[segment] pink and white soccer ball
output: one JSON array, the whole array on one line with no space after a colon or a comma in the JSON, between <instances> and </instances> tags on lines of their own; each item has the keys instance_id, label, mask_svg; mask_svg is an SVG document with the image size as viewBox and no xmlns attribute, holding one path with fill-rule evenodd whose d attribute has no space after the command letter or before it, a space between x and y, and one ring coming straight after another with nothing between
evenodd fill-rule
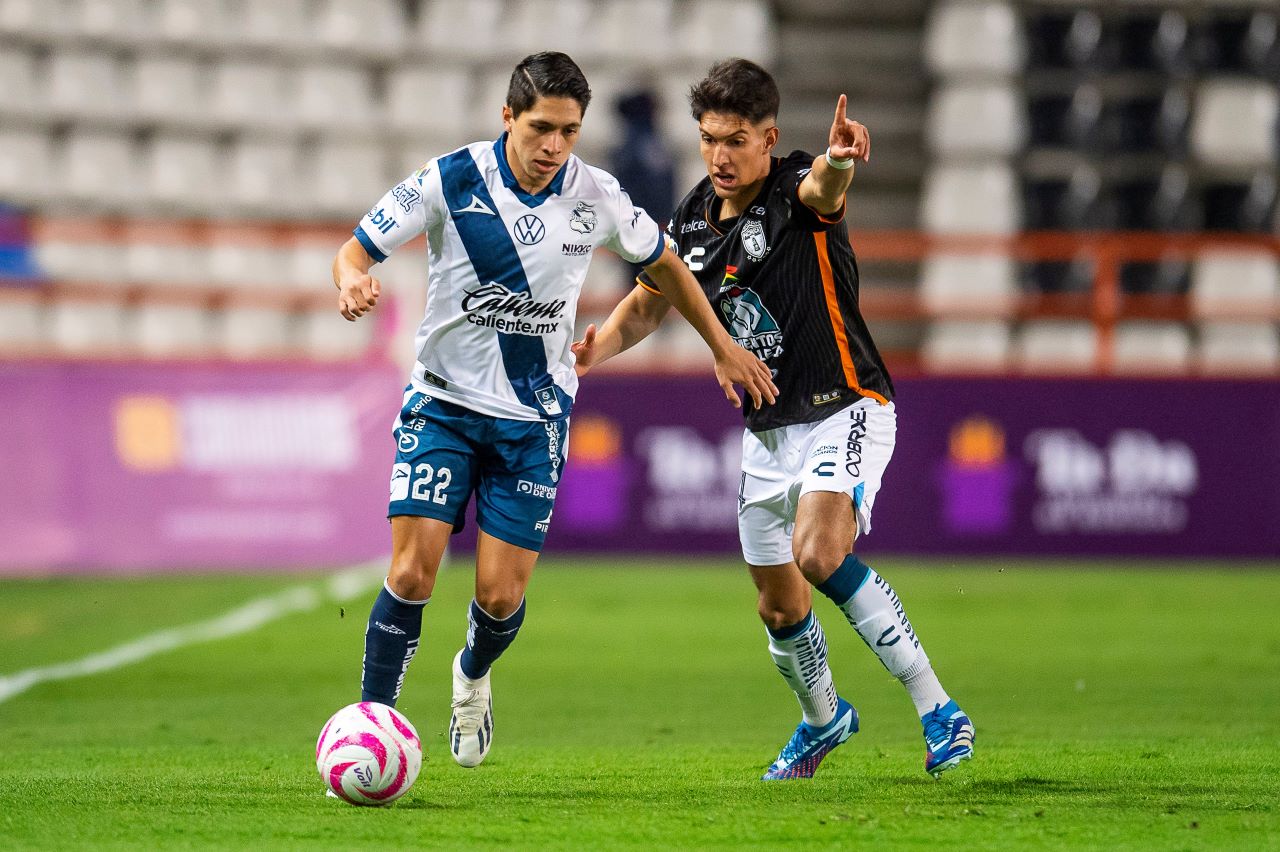
<instances>
[{"instance_id":1,"label":"pink and white soccer ball","mask_svg":"<svg viewBox=\"0 0 1280 852\"><path fill-rule=\"evenodd\" d=\"M421 741L412 724L398 711L386 705L373 702L363 702L343 707L332 716L321 731L316 748L316 764L322 779L335 795L355 805L387 805L408 791L418 776L422 761Z\"/></svg>"}]
</instances>

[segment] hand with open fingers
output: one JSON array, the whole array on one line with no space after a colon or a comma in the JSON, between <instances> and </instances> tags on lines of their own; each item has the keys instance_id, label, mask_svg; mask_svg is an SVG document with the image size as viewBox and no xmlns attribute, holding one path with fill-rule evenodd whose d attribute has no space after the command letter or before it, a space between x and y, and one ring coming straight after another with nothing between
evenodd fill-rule
<instances>
[{"instance_id":1,"label":"hand with open fingers","mask_svg":"<svg viewBox=\"0 0 1280 852\"><path fill-rule=\"evenodd\" d=\"M869 162L870 150L869 130L863 125L846 117L847 98L845 94L841 94L838 99L833 123L829 136L829 156L834 159L842 160L853 159Z\"/></svg>"},{"instance_id":2,"label":"hand with open fingers","mask_svg":"<svg viewBox=\"0 0 1280 852\"><path fill-rule=\"evenodd\" d=\"M344 278L338 285L340 292L338 307L342 316L351 322L373 309L380 294L380 282L366 273Z\"/></svg>"},{"instance_id":3,"label":"hand with open fingers","mask_svg":"<svg viewBox=\"0 0 1280 852\"><path fill-rule=\"evenodd\" d=\"M596 328L595 324L589 324L582 340L574 342L570 347L575 357L575 371L577 376L582 377L589 371L594 362L595 353L594 348L596 336Z\"/></svg>"},{"instance_id":4,"label":"hand with open fingers","mask_svg":"<svg viewBox=\"0 0 1280 852\"><path fill-rule=\"evenodd\" d=\"M730 403L736 408L741 408L741 400L733 386L737 384L742 386L758 410L766 403L773 405L779 392L772 380L771 371L763 361L747 350L735 344L716 357L715 370L716 378Z\"/></svg>"}]
</instances>

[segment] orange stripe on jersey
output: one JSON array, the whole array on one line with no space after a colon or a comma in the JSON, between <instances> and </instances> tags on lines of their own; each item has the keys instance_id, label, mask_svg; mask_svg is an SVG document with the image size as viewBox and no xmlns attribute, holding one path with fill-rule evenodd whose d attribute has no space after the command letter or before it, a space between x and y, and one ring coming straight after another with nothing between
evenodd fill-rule
<instances>
[{"instance_id":1,"label":"orange stripe on jersey","mask_svg":"<svg viewBox=\"0 0 1280 852\"><path fill-rule=\"evenodd\" d=\"M825 232L814 232L814 237L826 304L845 378L849 387L862 396L875 399L882 405L887 404L888 400L876 392L864 389L859 385L848 341L847 331L839 308L833 272L830 260Z\"/></svg>"}]
</instances>

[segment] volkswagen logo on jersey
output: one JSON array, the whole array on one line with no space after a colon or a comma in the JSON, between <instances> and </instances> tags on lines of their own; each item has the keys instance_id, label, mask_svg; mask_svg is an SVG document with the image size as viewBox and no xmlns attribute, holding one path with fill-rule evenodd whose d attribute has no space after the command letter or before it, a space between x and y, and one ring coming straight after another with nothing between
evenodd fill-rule
<instances>
[{"instance_id":1,"label":"volkswagen logo on jersey","mask_svg":"<svg viewBox=\"0 0 1280 852\"><path fill-rule=\"evenodd\" d=\"M761 260L767 252L767 243L762 223L757 220L747 220L744 225L741 232L741 240L744 247L750 257L755 260Z\"/></svg>"},{"instance_id":2,"label":"volkswagen logo on jersey","mask_svg":"<svg viewBox=\"0 0 1280 852\"><path fill-rule=\"evenodd\" d=\"M525 245L534 245L540 242L545 235L545 227L541 220L534 214L526 214L518 219L514 227L515 236L519 242Z\"/></svg>"}]
</instances>

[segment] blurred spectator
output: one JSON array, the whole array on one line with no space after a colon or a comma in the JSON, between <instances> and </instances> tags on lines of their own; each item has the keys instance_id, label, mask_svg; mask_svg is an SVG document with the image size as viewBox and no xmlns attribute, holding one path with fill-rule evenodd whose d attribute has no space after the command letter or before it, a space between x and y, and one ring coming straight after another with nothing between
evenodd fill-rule
<instances>
[{"instance_id":1,"label":"blurred spectator","mask_svg":"<svg viewBox=\"0 0 1280 852\"><path fill-rule=\"evenodd\" d=\"M619 144L610 153L611 170L637 207L642 207L662 228L666 226L674 209L675 158L658 131L656 120L657 104L655 96L647 89L620 95L614 106L622 121L622 134ZM628 267L628 289L641 267Z\"/></svg>"}]
</instances>

